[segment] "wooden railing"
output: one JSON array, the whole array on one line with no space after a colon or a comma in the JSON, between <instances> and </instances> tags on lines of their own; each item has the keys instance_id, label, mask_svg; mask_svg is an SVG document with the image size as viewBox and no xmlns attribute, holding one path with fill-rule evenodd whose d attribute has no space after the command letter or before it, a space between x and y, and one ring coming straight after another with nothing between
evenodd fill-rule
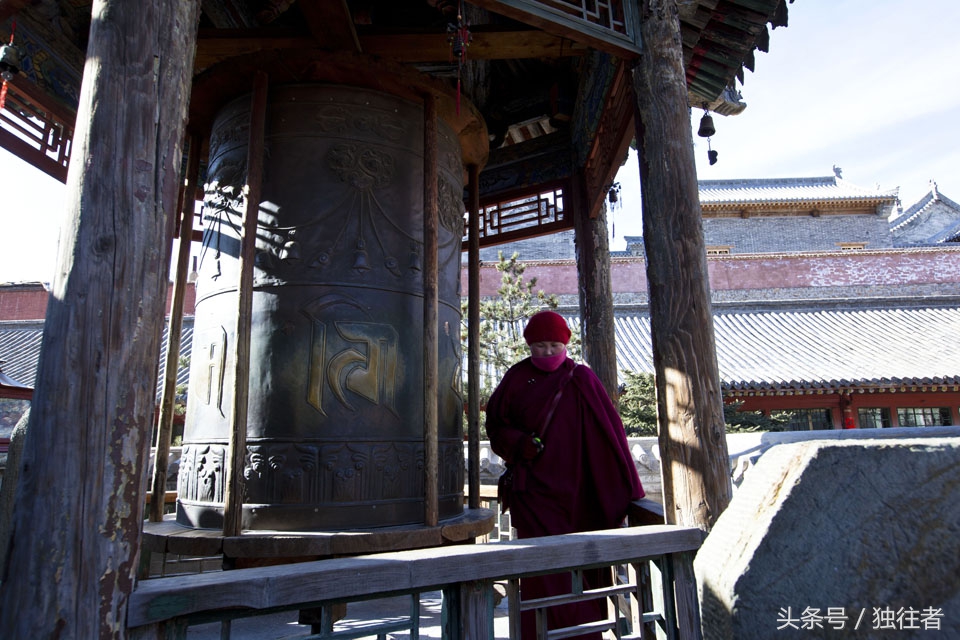
<instances>
[{"instance_id":1,"label":"wooden railing","mask_svg":"<svg viewBox=\"0 0 960 640\"><path fill-rule=\"evenodd\" d=\"M607 630L617 638L700 638L699 612L691 559L703 540L700 529L667 525L652 525L487 544L461 545L145 580L139 582L130 597L127 625L132 639L184 638L190 625L226 620L224 638L228 638L230 620L294 610L323 612L310 638L344 638L379 635L406 629L416 638L419 633L418 600L421 594L438 591L443 594L443 638L494 638L495 583L506 583L511 638L519 638L520 609L542 609L560 602L604 598L607 602L607 618L576 628L538 634L542 639L564 638L589 630ZM344 603L409 594L412 603L410 615L359 631L338 630L331 612ZM542 600L518 600L518 584L525 575L572 572L573 593ZM582 569L610 567L614 585L592 591L579 588Z\"/></svg>"}]
</instances>

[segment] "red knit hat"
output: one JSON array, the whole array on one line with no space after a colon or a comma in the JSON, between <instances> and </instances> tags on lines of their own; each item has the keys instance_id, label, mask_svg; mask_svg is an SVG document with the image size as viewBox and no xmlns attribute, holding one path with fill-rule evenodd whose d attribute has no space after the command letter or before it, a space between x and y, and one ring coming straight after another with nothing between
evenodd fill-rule
<instances>
[{"instance_id":1,"label":"red knit hat","mask_svg":"<svg viewBox=\"0 0 960 640\"><path fill-rule=\"evenodd\" d=\"M542 311L533 315L528 322L523 334L528 345L537 342L561 342L567 345L571 336L571 331L563 317L552 311Z\"/></svg>"}]
</instances>

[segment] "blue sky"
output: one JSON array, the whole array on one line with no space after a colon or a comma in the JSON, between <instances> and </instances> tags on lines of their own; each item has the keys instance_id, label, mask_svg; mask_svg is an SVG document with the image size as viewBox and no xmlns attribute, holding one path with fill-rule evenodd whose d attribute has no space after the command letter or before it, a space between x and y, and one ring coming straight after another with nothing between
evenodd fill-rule
<instances>
[{"instance_id":1,"label":"blue sky","mask_svg":"<svg viewBox=\"0 0 960 640\"><path fill-rule=\"evenodd\" d=\"M745 70L744 84L738 87L748 108L736 117L713 116L717 132L710 142L719 155L716 165L707 164L707 140L694 135L698 179L805 177L833 175L833 165L841 167L843 179L863 187L898 188L904 208L929 192L929 181L935 179L940 193L960 203L960 41L955 30L960 21L960 0L797 0L789 6L789 27L771 30L769 53L755 52L755 71ZM623 249L625 235L642 235L638 171L633 154L616 178L622 183L622 207L612 216L616 233L610 248ZM703 112L694 108L690 122L695 132Z\"/></svg>"},{"instance_id":2,"label":"blue sky","mask_svg":"<svg viewBox=\"0 0 960 640\"><path fill-rule=\"evenodd\" d=\"M960 41L955 30L960 21L960 0L797 0L789 6L789 27L771 30L770 53L756 52L755 72L745 71L745 83L740 89L748 108L737 117L714 116L717 132L710 144L720 154L718 163L710 167L706 160L707 140L694 137L699 179L830 176L834 165L841 167L843 178L862 187L898 188L905 208L928 192L931 178L943 194L960 203ZM0 184L5 185L0 216L4 245L0 255L0 282L50 281L54 273L59 230L64 204L64 186L0 149ZM622 206L611 215L615 234L610 248L622 249L625 235L641 236L639 178L634 155L616 178L622 183ZM702 112L694 108L690 122L695 131Z\"/></svg>"}]
</instances>

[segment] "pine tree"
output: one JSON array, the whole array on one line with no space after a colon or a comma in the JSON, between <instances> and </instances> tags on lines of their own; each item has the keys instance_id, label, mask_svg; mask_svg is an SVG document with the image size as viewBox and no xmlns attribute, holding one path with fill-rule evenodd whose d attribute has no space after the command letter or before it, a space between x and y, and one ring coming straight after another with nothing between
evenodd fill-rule
<instances>
[{"instance_id":1,"label":"pine tree","mask_svg":"<svg viewBox=\"0 0 960 640\"><path fill-rule=\"evenodd\" d=\"M530 354L523 336L523 330L528 319L538 311L558 308L558 296L537 289L537 278L526 280L524 276L526 265L518 260L518 252L506 259L500 251L496 268L502 278L496 296L480 300L479 353L481 371L480 394L482 407L508 368ZM580 353L580 343L578 333L574 331L567 351L571 358L578 361ZM467 339L467 302L463 300L461 334L464 345Z\"/></svg>"}]
</instances>

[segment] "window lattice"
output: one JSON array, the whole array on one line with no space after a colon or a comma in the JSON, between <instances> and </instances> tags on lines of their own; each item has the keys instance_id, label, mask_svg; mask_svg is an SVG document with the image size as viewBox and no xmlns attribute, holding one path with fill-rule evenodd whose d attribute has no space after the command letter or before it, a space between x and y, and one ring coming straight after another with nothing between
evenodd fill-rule
<instances>
[{"instance_id":1,"label":"window lattice","mask_svg":"<svg viewBox=\"0 0 960 640\"><path fill-rule=\"evenodd\" d=\"M950 408L944 407L902 407L897 409L899 425L904 427L913 426L951 426Z\"/></svg>"},{"instance_id":2,"label":"window lattice","mask_svg":"<svg viewBox=\"0 0 960 640\"><path fill-rule=\"evenodd\" d=\"M3 138L3 144L23 159L33 163L58 179L65 180L72 140L72 130L55 116L36 106L12 86L8 86L8 91L3 109L0 113L0 132Z\"/></svg>"},{"instance_id":3,"label":"window lattice","mask_svg":"<svg viewBox=\"0 0 960 640\"><path fill-rule=\"evenodd\" d=\"M505 235L515 231L528 230L538 227L546 227L563 222L563 190L559 188L532 196L511 201L495 203L482 208L480 212L480 238L487 238Z\"/></svg>"}]
</instances>

